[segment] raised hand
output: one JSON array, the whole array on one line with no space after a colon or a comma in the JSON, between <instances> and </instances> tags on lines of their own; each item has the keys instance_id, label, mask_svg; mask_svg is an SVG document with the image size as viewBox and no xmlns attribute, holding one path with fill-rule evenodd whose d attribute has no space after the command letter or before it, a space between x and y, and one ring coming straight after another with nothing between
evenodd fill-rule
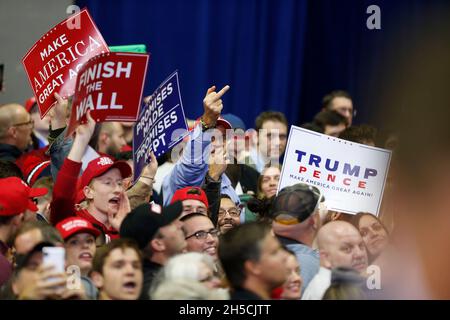
<instances>
[{"instance_id":1,"label":"raised hand","mask_svg":"<svg viewBox=\"0 0 450 320\"><path fill-rule=\"evenodd\" d=\"M63 99L58 93L54 93L54 96L57 101L57 102L52 109L48 113L50 117L51 125L52 129L54 130L58 129L63 128L67 125L66 122L67 115L68 101L67 99Z\"/></svg>"},{"instance_id":2,"label":"raised hand","mask_svg":"<svg viewBox=\"0 0 450 320\"><path fill-rule=\"evenodd\" d=\"M202 117L203 120L208 127L214 127L218 118L222 111L223 107L222 96L230 89L229 85L224 86L219 92L215 92L216 88L215 86L210 87L207 91L206 95L203 101L204 109L204 113Z\"/></svg>"},{"instance_id":3,"label":"raised hand","mask_svg":"<svg viewBox=\"0 0 450 320\"><path fill-rule=\"evenodd\" d=\"M88 144L92 136L95 129L96 121L90 116L90 109L87 113L87 123L79 125L76 130L76 135L71 149L68 156L69 159L76 162L80 162L84 154Z\"/></svg>"},{"instance_id":4,"label":"raised hand","mask_svg":"<svg viewBox=\"0 0 450 320\"><path fill-rule=\"evenodd\" d=\"M126 193L122 192L120 196L120 202L119 209L116 214L110 213L108 213L108 221L111 226L116 230L118 231L120 230L120 226L125 217L128 215L131 210L130 202Z\"/></svg>"},{"instance_id":5,"label":"raised hand","mask_svg":"<svg viewBox=\"0 0 450 320\"><path fill-rule=\"evenodd\" d=\"M218 181L223 173L224 173L227 167L227 165L229 161L226 148L224 147L213 147L209 158L209 163L208 174L213 180Z\"/></svg>"}]
</instances>

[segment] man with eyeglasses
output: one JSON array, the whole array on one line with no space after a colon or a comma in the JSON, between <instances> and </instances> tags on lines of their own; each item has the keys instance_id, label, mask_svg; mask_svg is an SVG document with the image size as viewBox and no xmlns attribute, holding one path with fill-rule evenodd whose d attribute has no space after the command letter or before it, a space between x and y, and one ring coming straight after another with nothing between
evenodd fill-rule
<instances>
[{"instance_id":1,"label":"man with eyeglasses","mask_svg":"<svg viewBox=\"0 0 450 320\"><path fill-rule=\"evenodd\" d=\"M225 233L236 226L240 225L240 220L241 208L237 205L226 195L222 194L221 197L220 206L218 214L218 221L217 226L221 234Z\"/></svg>"},{"instance_id":2,"label":"man with eyeglasses","mask_svg":"<svg viewBox=\"0 0 450 320\"><path fill-rule=\"evenodd\" d=\"M29 147L32 141L31 135L33 130L33 121L30 115L23 106L16 104L8 104L0 106L0 159L14 161L21 156L24 151Z\"/></svg>"},{"instance_id":3,"label":"man with eyeglasses","mask_svg":"<svg viewBox=\"0 0 450 320\"><path fill-rule=\"evenodd\" d=\"M199 213L192 213L180 219L183 223L182 228L184 232L187 245L187 252L197 252L209 254L217 263L218 259L217 252L220 232L214 225L211 220L211 219L204 215Z\"/></svg>"}]
</instances>

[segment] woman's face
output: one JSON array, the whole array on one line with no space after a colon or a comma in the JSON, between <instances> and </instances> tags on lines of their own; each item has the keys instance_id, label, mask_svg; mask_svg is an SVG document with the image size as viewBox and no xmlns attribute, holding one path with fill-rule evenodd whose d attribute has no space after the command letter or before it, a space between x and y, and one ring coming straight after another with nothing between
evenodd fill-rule
<instances>
[{"instance_id":1,"label":"woman's face","mask_svg":"<svg viewBox=\"0 0 450 320\"><path fill-rule=\"evenodd\" d=\"M269 198L275 195L277 191L277 188L280 176L280 172L279 168L275 167L270 167L266 169L265 169L262 174L261 187L261 192L263 193L264 197Z\"/></svg>"},{"instance_id":2,"label":"woman's face","mask_svg":"<svg viewBox=\"0 0 450 320\"><path fill-rule=\"evenodd\" d=\"M373 256L379 255L388 243L388 234L384 228L376 218L370 215L363 215L359 221L359 230L362 237L369 253Z\"/></svg>"},{"instance_id":3,"label":"woman's face","mask_svg":"<svg viewBox=\"0 0 450 320\"><path fill-rule=\"evenodd\" d=\"M300 299L301 294L302 280L300 273L300 267L297 258L293 255L289 253L286 261L286 265L288 269L288 278L283 287L283 291L281 297L283 299Z\"/></svg>"}]
</instances>

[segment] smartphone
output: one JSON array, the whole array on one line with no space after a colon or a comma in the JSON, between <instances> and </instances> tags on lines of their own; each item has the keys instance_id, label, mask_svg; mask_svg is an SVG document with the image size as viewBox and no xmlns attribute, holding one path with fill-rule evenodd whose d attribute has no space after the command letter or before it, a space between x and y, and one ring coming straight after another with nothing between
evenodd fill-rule
<instances>
[{"instance_id":1,"label":"smartphone","mask_svg":"<svg viewBox=\"0 0 450 320\"><path fill-rule=\"evenodd\" d=\"M48 265L52 265L55 267L55 271L57 272L64 273L65 271L65 249L62 247L44 247L42 248L43 258L43 265L47 266Z\"/></svg>"}]
</instances>

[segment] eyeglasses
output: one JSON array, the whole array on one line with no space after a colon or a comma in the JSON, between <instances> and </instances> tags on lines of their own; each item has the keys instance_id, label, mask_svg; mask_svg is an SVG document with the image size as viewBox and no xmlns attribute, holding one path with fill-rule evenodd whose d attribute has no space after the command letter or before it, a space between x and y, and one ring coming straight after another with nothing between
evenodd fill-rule
<instances>
[{"instance_id":1,"label":"eyeglasses","mask_svg":"<svg viewBox=\"0 0 450 320\"><path fill-rule=\"evenodd\" d=\"M241 210L238 208L231 208L227 210L221 209L219 209L218 214L220 217L226 216L227 212L231 217L239 217L241 213Z\"/></svg>"},{"instance_id":2,"label":"eyeglasses","mask_svg":"<svg viewBox=\"0 0 450 320\"><path fill-rule=\"evenodd\" d=\"M34 120L32 119L31 119L27 122L25 122L12 125L13 126L15 127L27 125L31 125L33 128L34 124Z\"/></svg>"},{"instance_id":3,"label":"eyeglasses","mask_svg":"<svg viewBox=\"0 0 450 320\"><path fill-rule=\"evenodd\" d=\"M208 231L200 230L202 231L198 231L193 234L189 236L185 237L185 240L195 236L197 240L203 240L207 239L209 233L212 237L216 238L220 235L220 231L217 229L212 229Z\"/></svg>"}]
</instances>

